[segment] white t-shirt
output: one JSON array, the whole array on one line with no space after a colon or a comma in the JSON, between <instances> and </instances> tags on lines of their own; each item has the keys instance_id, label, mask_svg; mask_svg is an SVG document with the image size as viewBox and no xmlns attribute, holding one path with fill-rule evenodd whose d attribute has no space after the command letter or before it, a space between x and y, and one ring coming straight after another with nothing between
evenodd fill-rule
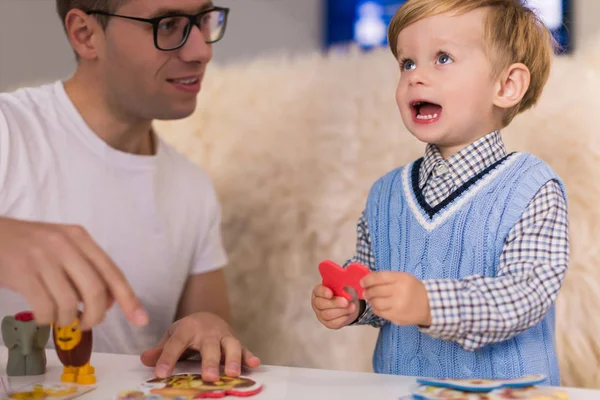
<instances>
[{"instance_id":1,"label":"white t-shirt","mask_svg":"<svg viewBox=\"0 0 600 400\"><path fill-rule=\"evenodd\" d=\"M137 354L156 345L173 321L179 299L189 275L211 271L223 266L227 261L221 238L220 226L221 210L212 182L206 174L165 142L158 140L157 154L153 156L135 155L119 151L109 146L89 128L66 94L61 81L39 87L22 89L12 93L0 93L0 216L37 221L82 225L122 270L149 314L151 322L143 328L129 323L116 303L101 324L93 329L93 351L132 354ZM5 289L0 289L0 317L31 309L23 297Z\"/></svg>"}]
</instances>

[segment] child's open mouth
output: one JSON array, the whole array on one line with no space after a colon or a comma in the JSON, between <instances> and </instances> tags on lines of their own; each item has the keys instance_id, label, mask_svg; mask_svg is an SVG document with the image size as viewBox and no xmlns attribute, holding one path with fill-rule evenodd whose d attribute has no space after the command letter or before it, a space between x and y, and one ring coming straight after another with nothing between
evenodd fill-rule
<instances>
[{"instance_id":1,"label":"child's open mouth","mask_svg":"<svg viewBox=\"0 0 600 400\"><path fill-rule=\"evenodd\" d=\"M427 124L435 122L440 118L442 112L442 108L440 105L426 101L412 101L411 104L412 112L414 121L421 124Z\"/></svg>"}]
</instances>

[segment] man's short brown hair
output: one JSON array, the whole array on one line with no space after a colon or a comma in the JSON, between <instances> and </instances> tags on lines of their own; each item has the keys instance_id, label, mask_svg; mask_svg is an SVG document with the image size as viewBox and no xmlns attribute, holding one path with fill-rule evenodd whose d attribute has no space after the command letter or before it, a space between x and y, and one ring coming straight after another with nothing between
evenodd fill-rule
<instances>
[{"instance_id":1,"label":"man's short brown hair","mask_svg":"<svg viewBox=\"0 0 600 400\"><path fill-rule=\"evenodd\" d=\"M83 11L98 10L110 13L113 13L128 0L56 0L56 9L64 27L66 15L73 9L79 9ZM108 20L105 16L100 15L96 15L101 25L106 28Z\"/></svg>"},{"instance_id":2,"label":"man's short brown hair","mask_svg":"<svg viewBox=\"0 0 600 400\"><path fill-rule=\"evenodd\" d=\"M397 57L398 36L405 27L426 18L449 12L459 15L484 7L489 9L484 25L484 39L487 46L487 51L494 66L494 77L512 63L523 63L529 69L531 77L528 89L520 103L508 110L504 117L503 126L508 125L516 115L535 105L538 100L549 77L551 60L555 42L550 32L532 10L525 6L521 0L408 0L396 13L389 26L389 42L392 53Z\"/></svg>"}]
</instances>

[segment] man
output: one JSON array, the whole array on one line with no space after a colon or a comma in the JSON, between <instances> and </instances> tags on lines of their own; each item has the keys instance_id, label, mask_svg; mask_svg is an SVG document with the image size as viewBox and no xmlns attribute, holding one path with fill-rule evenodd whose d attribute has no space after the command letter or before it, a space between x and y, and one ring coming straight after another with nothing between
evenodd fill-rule
<instances>
[{"instance_id":1,"label":"man","mask_svg":"<svg viewBox=\"0 0 600 400\"><path fill-rule=\"evenodd\" d=\"M153 119L180 119L193 113L205 70L212 56L212 44L223 37L228 10L216 7L207 0L57 0L57 9L77 59L77 68L71 79L0 95L0 287L0 311L4 316L32 307L38 324L70 324L76 316L78 305L83 304L82 329L94 328L94 352L140 353L143 364L155 367L156 376L163 377L171 373L176 361L199 352L202 359L201 372L208 381L218 380L220 361L224 359L226 375L239 376L242 366L257 367L261 361L239 343L228 324L230 318L226 287L221 267L227 262L220 234L220 207L212 183L205 173L157 137L152 128Z\"/></svg>"}]
</instances>

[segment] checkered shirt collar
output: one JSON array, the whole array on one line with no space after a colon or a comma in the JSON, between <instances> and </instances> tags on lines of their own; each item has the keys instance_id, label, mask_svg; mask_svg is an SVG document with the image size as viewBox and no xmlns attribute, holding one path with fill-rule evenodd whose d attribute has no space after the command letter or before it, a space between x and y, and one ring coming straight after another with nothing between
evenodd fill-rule
<instances>
[{"instance_id":1,"label":"checkered shirt collar","mask_svg":"<svg viewBox=\"0 0 600 400\"><path fill-rule=\"evenodd\" d=\"M443 158L436 145L430 144L427 145L423 161L419 173L419 187L422 189L433 175L435 168L441 163L445 163L456 187L460 186L483 170L506 156L507 152L501 136L500 131L496 130L479 139L445 160Z\"/></svg>"}]
</instances>

